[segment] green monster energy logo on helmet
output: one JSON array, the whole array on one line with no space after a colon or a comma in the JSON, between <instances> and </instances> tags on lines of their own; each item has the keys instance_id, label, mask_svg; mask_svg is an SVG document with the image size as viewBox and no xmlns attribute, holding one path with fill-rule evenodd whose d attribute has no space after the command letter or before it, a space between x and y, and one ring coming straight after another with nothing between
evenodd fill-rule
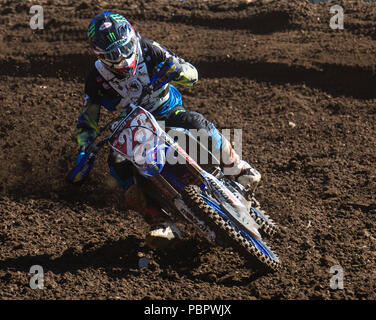
<instances>
[{"instance_id":1,"label":"green monster energy logo on helmet","mask_svg":"<svg viewBox=\"0 0 376 320\"><path fill-rule=\"evenodd\" d=\"M107 37L110 41L115 41L116 39L116 37L114 33L112 32L108 34Z\"/></svg>"},{"instance_id":2,"label":"green monster energy logo on helmet","mask_svg":"<svg viewBox=\"0 0 376 320\"><path fill-rule=\"evenodd\" d=\"M122 15L118 14L111 14L110 17L116 22L127 22L127 20Z\"/></svg>"},{"instance_id":3,"label":"green monster energy logo on helmet","mask_svg":"<svg viewBox=\"0 0 376 320\"><path fill-rule=\"evenodd\" d=\"M89 27L87 35L90 40L94 35L95 33L95 23L93 24Z\"/></svg>"}]
</instances>

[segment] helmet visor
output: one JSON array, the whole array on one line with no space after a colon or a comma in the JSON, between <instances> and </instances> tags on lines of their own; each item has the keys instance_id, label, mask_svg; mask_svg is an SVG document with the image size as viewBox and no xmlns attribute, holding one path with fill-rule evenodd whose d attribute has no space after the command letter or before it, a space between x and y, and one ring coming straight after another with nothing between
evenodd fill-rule
<instances>
[{"instance_id":1,"label":"helmet visor","mask_svg":"<svg viewBox=\"0 0 376 320\"><path fill-rule=\"evenodd\" d=\"M131 40L126 43L121 45L107 53L101 53L100 56L101 59L111 63L119 63L122 59L127 58L128 58L132 55L135 50L136 45L136 41L133 37Z\"/></svg>"}]
</instances>

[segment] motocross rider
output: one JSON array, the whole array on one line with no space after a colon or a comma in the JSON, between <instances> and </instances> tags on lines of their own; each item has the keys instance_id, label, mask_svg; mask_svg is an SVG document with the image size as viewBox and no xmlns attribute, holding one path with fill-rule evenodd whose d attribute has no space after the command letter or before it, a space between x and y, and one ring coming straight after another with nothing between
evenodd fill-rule
<instances>
[{"instance_id":1,"label":"motocross rider","mask_svg":"<svg viewBox=\"0 0 376 320\"><path fill-rule=\"evenodd\" d=\"M94 141L98 133L98 124L101 106L110 111L122 112L131 102L136 103L152 113L157 120L164 120L166 125L190 129L205 129L221 151L226 164L235 167L238 173L234 178L244 186L257 183L261 178L260 174L238 156L227 139L221 135L212 123L207 120L199 113L187 110L183 106L182 97L179 91L170 83L191 86L198 81L198 73L196 68L155 41L142 37L134 31L133 27L124 16L113 12L104 12L95 16L89 24L87 35L90 46L97 59L86 80L85 89L84 108L78 119L77 128L77 138L79 146L79 150L75 165L79 163L85 155L88 145ZM136 183L131 168L132 164L119 154L111 151L108 158L110 173L124 190L126 202L130 208L140 213L151 227L145 242L152 248L168 243L173 239L180 237L180 231L156 204L147 199L143 192ZM74 184L81 184L88 175L94 162L84 171L71 171L68 177L69 181ZM144 88L148 87L152 77L163 68L164 72L154 84L154 91L144 97L139 101Z\"/></svg>"}]
</instances>

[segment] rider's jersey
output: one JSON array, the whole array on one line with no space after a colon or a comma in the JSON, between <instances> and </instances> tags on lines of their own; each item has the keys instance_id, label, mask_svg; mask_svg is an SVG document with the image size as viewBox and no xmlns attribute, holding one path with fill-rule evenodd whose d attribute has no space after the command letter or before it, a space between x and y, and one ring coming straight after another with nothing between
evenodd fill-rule
<instances>
[{"instance_id":1,"label":"rider's jersey","mask_svg":"<svg viewBox=\"0 0 376 320\"><path fill-rule=\"evenodd\" d=\"M184 85L192 85L198 80L198 76L196 68L175 55L170 51L156 42L145 38L141 38L139 44L138 52L139 56L139 60L135 75L121 78L108 70L100 60L96 61L94 66L88 76L85 85L85 94L84 109L78 118L77 129L77 139L80 146L85 146L94 140L98 132L98 124L101 106L110 111L121 111L132 102L137 103L152 113L157 117L166 114L175 107L182 104L182 98L180 93L172 84L166 84L157 90L150 94L142 95L143 88L149 85L151 77L158 72L166 60L172 57L174 65L176 65L178 70L182 70L173 82Z\"/></svg>"}]
</instances>

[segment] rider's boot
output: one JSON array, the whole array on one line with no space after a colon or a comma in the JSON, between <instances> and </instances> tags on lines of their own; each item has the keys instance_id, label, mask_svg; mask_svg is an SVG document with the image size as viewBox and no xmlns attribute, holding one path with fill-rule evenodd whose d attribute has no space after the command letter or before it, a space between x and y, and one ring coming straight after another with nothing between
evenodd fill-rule
<instances>
[{"instance_id":1,"label":"rider's boot","mask_svg":"<svg viewBox=\"0 0 376 320\"><path fill-rule=\"evenodd\" d=\"M169 219L168 215L163 212L160 207L157 206L148 202L145 195L139 187L135 183L126 190L125 196L127 203L132 210L139 212L150 226L150 230L146 237L145 241L147 246L153 249L161 248L165 248L173 244L177 239L181 238L181 232L177 226Z\"/></svg>"},{"instance_id":2,"label":"rider's boot","mask_svg":"<svg viewBox=\"0 0 376 320\"><path fill-rule=\"evenodd\" d=\"M222 158L224 174L232 176L234 180L238 182L245 187L247 191L254 191L261 179L261 174L248 163L245 161L240 159L240 157L233 148L230 142L222 135Z\"/></svg>"}]
</instances>

